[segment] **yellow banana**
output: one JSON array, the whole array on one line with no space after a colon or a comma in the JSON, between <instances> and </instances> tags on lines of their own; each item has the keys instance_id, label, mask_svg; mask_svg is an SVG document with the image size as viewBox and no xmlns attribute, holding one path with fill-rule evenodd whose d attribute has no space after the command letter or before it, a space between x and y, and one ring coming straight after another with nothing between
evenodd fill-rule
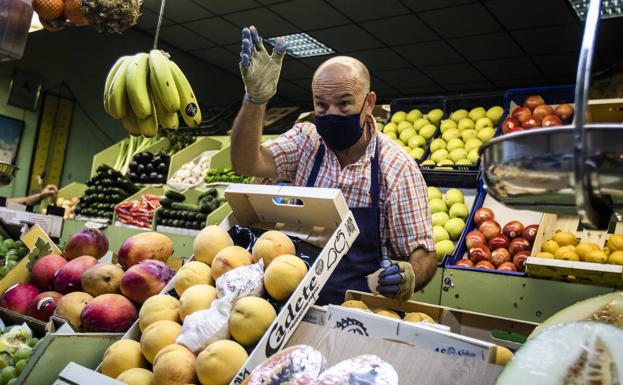
<instances>
[{"instance_id":1,"label":"yellow banana","mask_svg":"<svg viewBox=\"0 0 623 385\"><path fill-rule=\"evenodd\" d=\"M175 129L179 128L179 119L177 113L175 112L172 113L165 110L163 106L158 94L152 90L152 97L156 110L157 117L160 127L168 129Z\"/></svg>"},{"instance_id":2,"label":"yellow banana","mask_svg":"<svg viewBox=\"0 0 623 385\"><path fill-rule=\"evenodd\" d=\"M128 56L122 56L115 62L109 71L105 82L104 91L103 102L105 111L109 114L108 99L108 91L113 80L119 68L124 61L130 57Z\"/></svg>"},{"instance_id":3,"label":"yellow banana","mask_svg":"<svg viewBox=\"0 0 623 385\"><path fill-rule=\"evenodd\" d=\"M137 119L138 127L142 135L148 138L151 138L156 136L158 129L158 121L157 114L153 112L148 118L144 119ZM151 101L151 107L153 111L156 111L156 107L155 107L151 93L152 92L148 88L149 98Z\"/></svg>"},{"instance_id":4,"label":"yellow banana","mask_svg":"<svg viewBox=\"0 0 623 385\"><path fill-rule=\"evenodd\" d=\"M169 59L159 50L151 50L149 56L149 64L150 72L153 72L155 82L151 82L152 87L159 96L164 108L169 112L176 112L180 110L180 98L172 76L170 68L168 63Z\"/></svg>"},{"instance_id":5,"label":"yellow banana","mask_svg":"<svg viewBox=\"0 0 623 385\"><path fill-rule=\"evenodd\" d=\"M116 119L122 119L127 115L128 107L128 100L126 88L126 71L129 60L124 60L114 77L107 92L108 98L108 104L109 114Z\"/></svg>"},{"instance_id":6,"label":"yellow banana","mask_svg":"<svg viewBox=\"0 0 623 385\"><path fill-rule=\"evenodd\" d=\"M147 91L149 71L149 55L146 53L139 53L132 57L130 60L126 71L127 73L126 85L128 97L130 104L137 118L141 119L145 119L155 112L151 110L152 104Z\"/></svg>"},{"instance_id":7,"label":"yellow banana","mask_svg":"<svg viewBox=\"0 0 623 385\"><path fill-rule=\"evenodd\" d=\"M202 117L200 109L196 98L189 82L186 77L177 64L169 60L169 64L171 71L180 99L180 112L183 119L189 127L196 127L201 123Z\"/></svg>"},{"instance_id":8,"label":"yellow banana","mask_svg":"<svg viewBox=\"0 0 623 385\"><path fill-rule=\"evenodd\" d=\"M127 114L122 120L123 125L130 134L131 135L136 136L140 136L141 134L138 124L138 121L136 116L131 108L129 108Z\"/></svg>"}]
</instances>

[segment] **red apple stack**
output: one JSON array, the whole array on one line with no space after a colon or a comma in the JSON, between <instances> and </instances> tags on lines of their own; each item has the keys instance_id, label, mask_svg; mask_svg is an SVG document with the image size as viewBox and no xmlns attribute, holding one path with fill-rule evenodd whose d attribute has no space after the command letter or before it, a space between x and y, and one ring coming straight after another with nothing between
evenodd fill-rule
<instances>
[{"instance_id":1,"label":"red apple stack","mask_svg":"<svg viewBox=\"0 0 623 385\"><path fill-rule=\"evenodd\" d=\"M523 105L514 109L502 124L502 130L504 134L522 131L542 127L546 128L551 127L555 127L570 123L573 115L574 109L570 104L563 103L555 107L551 105L546 104L543 98L539 95L533 95L526 98Z\"/></svg>"}]
</instances>

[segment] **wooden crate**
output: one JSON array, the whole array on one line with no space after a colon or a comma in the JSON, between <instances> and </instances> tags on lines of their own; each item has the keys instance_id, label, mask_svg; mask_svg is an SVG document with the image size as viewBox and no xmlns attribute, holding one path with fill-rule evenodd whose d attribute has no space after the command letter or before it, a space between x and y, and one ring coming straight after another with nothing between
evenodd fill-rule
<instances>
[{"instance_id":1,"label":"wooden crate","mask_svg":"<svg viewBox=\"0 0 623 385\"><path fill-rule=\"evenodd\" d=\"M618 265L594 263L578 261L571 261L531 257L526 261L528 276L534 277L615 287L623 287L623 266ZM593 242L601 247L605 247L609 236L613 234L623 234L623 222L612 223L608 230L593 230L585 229L581 226L579 216L559 216L555 214L544 214L535 241L532 255L542 250L543 244L553 236L559 230L576 234L579 243L584 242Z\"/></svg>"}]
</instances>

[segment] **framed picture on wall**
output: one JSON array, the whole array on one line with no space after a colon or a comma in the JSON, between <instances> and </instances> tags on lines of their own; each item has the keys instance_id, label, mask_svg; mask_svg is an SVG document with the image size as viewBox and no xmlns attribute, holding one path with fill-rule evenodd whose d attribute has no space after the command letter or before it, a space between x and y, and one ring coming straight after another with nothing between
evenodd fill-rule
<instances>
[{"instance_id":1,"label":"framed picture on wall","mask_svg":"<svg viewBox=\"0 0 623 385\"><path fill-rule=\"evenodd\" d=\"M24 123L23 121L0 115L0 161L12 164L15 164L21 140Z\"/></svg>"},{"instance_id":2,"label":"framed picture on wall","mask_svg":"<svg viewBox=\"0 0 623 385\"><path fill-rule=\"evenodd\" d=\"M8 104L18 107L34 111L37 110L42 89L43 77L40 75L19 70L15 70L10 85Z\"/></svg>"}]
</instances>

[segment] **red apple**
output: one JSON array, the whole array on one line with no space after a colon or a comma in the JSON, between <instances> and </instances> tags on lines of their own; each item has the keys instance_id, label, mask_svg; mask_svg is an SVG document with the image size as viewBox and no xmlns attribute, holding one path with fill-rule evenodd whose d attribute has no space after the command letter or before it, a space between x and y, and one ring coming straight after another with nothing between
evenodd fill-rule
<instances>
[{"instance_id":1,"label":"red apple","mask_svg":"<svg viewBox=\"0 0 623 385\"><path fill-rule=\"evenodd\" d=\"M522 122L522 128L527 129L531 129L536 128L540 126L539 122L534 118L530 118Z\"/></svg>"},{"instance_id":2,"label":"red apple","mask_svg":"<svg viewBox=\"0 0 623 385\"><path fill-rule=\"evenodd\" d=\"M509 247L509 251L513 256L518 253L524 251L530 251L531 247L530 243L527 239L519 237L512 240Z\"/></svg>"},{"instance_id":3,"label":"red apple","mask_svg":"<svg viewBox=\"0 0 623 385\"><path fill-rule=\"evenodd\" d=\"M486 241L484 236L480 231L476 230L472 230L466 235L466 239L465 242L468 249L470 249L476 245L479 244L485 244Z\"/></svg>"},{"instance_id":4,"label":"red apple","mask_svg":"<svg viewBox=\"0 0 623 385\"><path fill-rule=\"evenodd\" d=\"M518 271L524 272L525 270L525 263L528 257L530 257L530 251L523 251L518 253L513 256L513 263L517 268Z\"/></svg>"},{"instance_id":5,"label":"red apple","mask_svg":"<svg viewBox=\"0 0 623 385\"><path fill-rule=\"evenodd\" d=\"M54 312L57 306L58 302L62 299L63 295L60 293L53 291L46 291L36 296L30 303L27 310L27 315L33 318L39 319L44 322L48 322L51 316Z\"/></svg>"},{"instance_id":6,"label":"red apple","mask_svg":"<svg viewBox=\"0 0 623 385\"><path fill-rule=\"evenodd\" d=\"M539 225L535 224L525 227L525 228L520 236L526 239L532 244L533 244L537 234L538 233Z\"/></svg>"},{"instance_id":7,"label":"red apple","mask_svg":"<svg viewBox=\"0 0 623 385\"><path fill-rule=\"evenodd\" d=\"M97 260L91 256L85 255L74 259L65 264L62 268L58 270L58 273L55 278L54 285L55 290L63 294L66 294L75 291L82 291L81 281L82 275L91 267L97 264Z\"/></svg>"},{"instance_id":8,"label":"red apple","mask_svg":"<svg viewBox=\"0 0 623 385\"><path fill-rule=\"evenodd\" d=\"M97 229L86 228L73 234L68 240L64 250L64 256L68 261L77 258L81 256L88 255L98 259L104 256L108 252L109 244L107 239L103 232Z\"/></svg>"},{"instance_id":9,"label":"red apple","mask_svg":"<svg viewBox=\"0 0 623 385\"><path fill-rule=\"evenodd\" d=\"M174 271L162 261L146 259L128 269L123 275L121 279L121 293L135 302L142 303L148 298L159 293L170 279L175 275Z\"/></svg>"},{"instance_id":10,"label":"red apple","mask_svg":"<svg viewBox=\"0 0 623 385\"><path fill-rule=\"evenodd\" d=\"M572 117L574 112L574 108L569 104L561 104L554 109L554 114L558 116L561 120L563 122L566 124L570 123Z\"/></svg>"},{"instance_id":11,"label":"red apple","mask_svg":"<svg viewBox=\"0 0 623 385\"><path fill-rule=\"evenodd\" d=\"M511 260L511 256L507 249L503 248L499 248L494 250L491 254L491 261L495 266L496 268L500 266L502 264L506 262L510 262Z\"/></svg>"},{"instance_id":12,"label":"red apple","mask_svg":"<svg viewBox=\"0 0 623 385\"><path fill-rule=\"evenodd\" d=\"M527 97L524 102L524 106L530 109L531 110L533 110L538 106L545 104L545 102L543 98L539 95L534 95Z\"/></svg>"},{"instance_id":13,"label":"red apple","mask_svg":"<svg viewBox=\"0 0 623 385\"><path fill-rule=\"evenodd\" d=\"M488 260L491 258L491 254L490 250L486 245L482 244L477 244L477 245L471 248L468 253L469 258L472 262L477 263L484 260Z\"/></svg>"},{"instance_id":14,"label":"red apple","mask_svg":"<svg viewBox=\"0 0 623 385\"><path fill-rule=\"evenodd\" d=\"M31 272L31 281L35 286L41 290L51 290L58 270L64 266L68 261L59 255L51 254L37 260L34 265Z\"/></svg>"},{"instance_id":15,"label":"red apple","mask_svg":"<svg viewBox=\"0 0 623 385\"><path fill-rule=\"evenodd\" d=\"M501 248L508 249L508 248L510 244L510 239L504 234L500 233L491 238L491 239L488 244L489 249L491 250L495 250Z\"/></svg>"},{"instance_id":16,"label":"red apple","mask_svg":"<svg viewBox=\"0 0 623 385\"><path fill-rule=\"evenodd\" d=\"M491 262L487 261L481 261L475 265L475 268L490 270L495 270L495 268L493 264Z\"/></svg>"},{"instance_id":17,"label":"red apple","mask_svg":"<svg viewBox=\"0 0 623 385\"><path fill-rule=\"evenodd\" d=\"M474 215L474 219L473 219L476 226L480 226L482 223L486 221L495 219L495 216L492 210L484 207L477 210Z\"/></svg>"},{"instance_id":18,"label":"red apple","mask_svg":"<svg viewBox=\"0 0 623 385\"><path fill-rule=\"evenodd\" d=\"M472 267L474 267L474 263L469 259L461 259L455 263L455 266Z\"/></svg>"},{"instance_id":19,"label":"red apple","mask_svg":"<svg viewBox=\"0 0 623 385\"><path fill-rule=\"evenodd\" d=\"M0 307L22 314L25 314L31 301L41 293L34 285L27 283L18 283L8 288L0 299Z\"/></svg>"},{"instance_id":20,"label":"red apple","mask_svg":"<svg viewBox=\"0 0 623 385\"><path fill-rule=\"evenodd\" d=\"M503 133L507 134L508 133L512 132L517 131L518 128L522 130L521 123L518 119L512 117L508 117L503 123L502 128Z\"/></svg>"},{"instance_id":21,"label":"red apple","mask_svg":"<svg viewBox=\"0 0 623 385\"><path fill-rule=\"evenodd\" d=\"M537 106L533 111L533 116L537 121L542 122L545 117L554 113L554 109L550 106L545 104L544 104Z\"/></svg>"},{"instance_id":22,"label":"red apple","mask_svg":"<svg viewBox=\"0 0 623 385\"><path fill-rule=\"evenodd\" d=\"M479 226L479 228L480 232L484 235L486 240L489 241L496 235L501 233L501 228L499 224L499 223L494 220L488 220L484 222Z\"/></svg>"},{"instance_id":23,"label":"red apple","mask_svg":"<svg viewBox=\"0 0 623 385\"><path fill-rule=\"evenodd\" d=\"M520 123L522 123L527 120L532 118L532 113L530 109L526 107L518 107L512 112L511 116L512 118L516 118Z\"/></svg>"},{"instance_id":24,"label":"red apple","mask_svg":"<svg viewBox=\"0 0 623 385\"><path fill-rule=\"evenodd\" d=\"M551 114L545 117L542 122L542 127L552 127L561 126L562 122L560 118L556 115Z\"/></svg>"},{"instance_id":25,"label":"red apple","mask_svg":"<svg viewBox=\"0 0 623 385\"><path fill-rule=\"evenodd\" d=\"M502 232L511 239L515 238L521 235L524 229L524 225L520 222L518 221L511 221L506 224L503 228Z\"/></svg>"},{"instance_id":26,"label":"red apple","mask_svg":"<svg viewBox=\"0 0 623 385\"><path fill-rule=\"evenodd\" d=\"M93 299L85 306L80 315L82 331L87 332L104 332L119 333L127 331L130 327L138 318L138 313L136 308L130 300L119 294L104 294Z\"/></svg>"},{"instance_id":27,"label":"red apple","mask_svg":"<svg viewBox=\"0 0 623 385\"><path fill-rule=\"evenodd\" d=\"M510 262L504 262L499 266L497 270L500 271L509 271L516 272L517 270L517 268L514 263Z\"/></svg>"}]
</instances>

